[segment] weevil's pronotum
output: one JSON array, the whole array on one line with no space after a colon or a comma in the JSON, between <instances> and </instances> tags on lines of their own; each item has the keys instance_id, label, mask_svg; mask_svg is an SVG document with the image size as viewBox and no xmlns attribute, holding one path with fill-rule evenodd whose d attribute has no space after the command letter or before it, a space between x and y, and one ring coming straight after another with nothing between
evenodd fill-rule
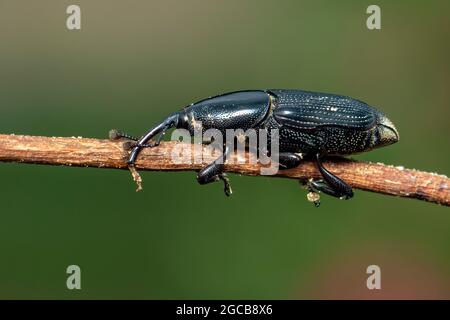
<instances>
[{"instance_id":1,"label":"weevil's pronotum","mask_svg":"<svg viewBox=\"0 0 450 320\"><path fill-rule=\"evenodd\" d=\"M383 113L363 102L349 97L331 94L294 90L270 89L272 90L253 90L233 92L211 97L192 104L169 116L139 139L134 138L114 130L113 138L126 138L136 140L128 160L129 167L133 167L141 148L158 146L165 132L171 127L187 129L193 135L195 123L201 122L203 130L215 128L224 134L226 129L254 129L279 130L279 162L281 170L298 166L303 158L312 158L316 162L323 179L309 180L308 189L315 192L321 192L347 200L353 196L352 188L341 179L329 172L322 164L321 159L327 156L343 156L370 150L375 148L392 144L399 140L399 134L394 125ZM201 185L220 180L224 182L227 196L231 193L229 181L224 172L224 163L227 156L232 151L224 145L224 151L221 157L198 172L197 179ZM153 143L147 143L158 135Z\"/></svg>"}]
</instances>

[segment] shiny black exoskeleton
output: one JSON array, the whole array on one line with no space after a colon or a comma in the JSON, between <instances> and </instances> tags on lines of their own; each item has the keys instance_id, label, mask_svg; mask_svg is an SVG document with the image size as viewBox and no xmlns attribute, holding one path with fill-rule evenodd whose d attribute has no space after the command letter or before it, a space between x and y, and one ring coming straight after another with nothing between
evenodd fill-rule
<instances>
[{"instance_id":1,"label":"shiny black exoskeleton","mask_svg":"<svg viewBox=\"0 0 450 320\"><path fill-rule=\"evenodd\" d=\"M361 101L345 96L296 90L275 90L253 90L228 93L208 98L192 104L171 115L139 139L135 139L125 134L115 132L115 138L126 137L137 141L132 150L127 163L133 167L141 148L158 146L165 132L171 127L187 129L193 134L196 124L200 122L204 131L213 128L220 130L225 135L225 129L269 129L279 129L279 163L282 169L297 167L304 157L313 157L324 179L309 181L310 191L321 191L330 195L346 199L353 197L352 187L328 171L322 164L321 159L326 156L341 156L370 150L374 148L391 144L398 141L399 135L393 123L381 112ZM224 161L231 150L225 148L222 157L198 172L197 179L200 184L206 184L220 179L224 181L226 195L231 194L229 182L224 172ZM154 143L147 143L159 133L159 136Z\"/></svg>"}]
</instances>

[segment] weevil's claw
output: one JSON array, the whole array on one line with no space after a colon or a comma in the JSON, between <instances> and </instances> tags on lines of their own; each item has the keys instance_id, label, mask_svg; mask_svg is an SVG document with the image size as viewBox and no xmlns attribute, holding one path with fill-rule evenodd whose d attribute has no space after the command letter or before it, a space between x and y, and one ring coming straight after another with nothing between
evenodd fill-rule
<instances>
[{"instance_id":1,"label":"weevil's claw","mask_svg":"<svg viewBox=\"0 0 450 320\"><path fill-rule=\"evenodd\" d=\"M230 185L228 183L224 188L225 195L228 197L232 195L232 190Z\"/></svg>"}]
</instances>

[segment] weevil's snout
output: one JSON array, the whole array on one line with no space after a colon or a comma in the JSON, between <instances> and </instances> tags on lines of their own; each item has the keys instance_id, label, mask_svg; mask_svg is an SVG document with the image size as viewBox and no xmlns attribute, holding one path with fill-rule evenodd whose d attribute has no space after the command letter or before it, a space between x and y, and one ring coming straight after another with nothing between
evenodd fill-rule
<instances>
[{"instance_id":1,"label":"weevil's snout","mask_svg":"<svg viewBox=\"0 0 450 320\"><path fill-rule=\"evenodd\" d=\"M377 129L378 131L378 137L377 146L384 146L392 144L399 141L399 134L395 126L384 114L380 114L379 116Z\"/></svg>"}]
</instances>

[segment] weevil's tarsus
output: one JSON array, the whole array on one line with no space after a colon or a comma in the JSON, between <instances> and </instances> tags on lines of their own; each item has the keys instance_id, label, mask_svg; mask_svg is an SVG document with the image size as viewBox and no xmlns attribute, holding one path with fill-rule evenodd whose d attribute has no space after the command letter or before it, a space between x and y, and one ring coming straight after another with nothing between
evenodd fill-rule
<instances>
[{"instance_id":1,"label":"weevil's tarsus","mask_svg":"<svg viewBox=\"0 0 450 320\"><path fill-rule=\"evenodd\" d=\"M218 175L219 179L223 181L224 183L224 191L226 196L231 196L232 192L232 191L229 178L228 177L226 174L227 173L223 173Z\"/></svg>"},{"instance_id":2,"label":"weevil's tarsus","mask_svg":"<svg viewBox=\"0 0 450 320\"><path fill-rule=\"evenodd\" d=\"M337 191L331 187L322 179L309 179L307 187L308 191L313 192L322 192L329 195L339 198L339 193L335 192Z\"/></svg>"},{"instance_id":3,"label":"weevil's tarsus","mask_svg":"<svg viewBox=\"0 0 450 320\"><path fill-rule=\"evenodd\" d=\"M341 199L349 199L353 196L353 192L351 187L341 179L334 175L325 168L322 164L319 153L316 156L316 163L323 178L324 179L318 179L310 178L308 181L302 180L299 181L301 185L306 187L307 191L308 191L307 196L308 201L313 202L316 207L320 207L320 193L322 192L328 195Z\"/></svg>"},{"instance_id":4,"label":"weevil's tarsus","mask_svg":"<svg viewBox=\"0 0 450 320\"><path fill-rule=\"evenodd\" d=\"M206 184L220 180L224 181L224 191L226 196L231 196L232 192L229 179L224 172L224 164L228 155L230 154L231 150L227 145L224 145L224 151L222 155L217 159L199 171L197 175L197 180L201 185Z\"/></svg>"}]
</instances>

